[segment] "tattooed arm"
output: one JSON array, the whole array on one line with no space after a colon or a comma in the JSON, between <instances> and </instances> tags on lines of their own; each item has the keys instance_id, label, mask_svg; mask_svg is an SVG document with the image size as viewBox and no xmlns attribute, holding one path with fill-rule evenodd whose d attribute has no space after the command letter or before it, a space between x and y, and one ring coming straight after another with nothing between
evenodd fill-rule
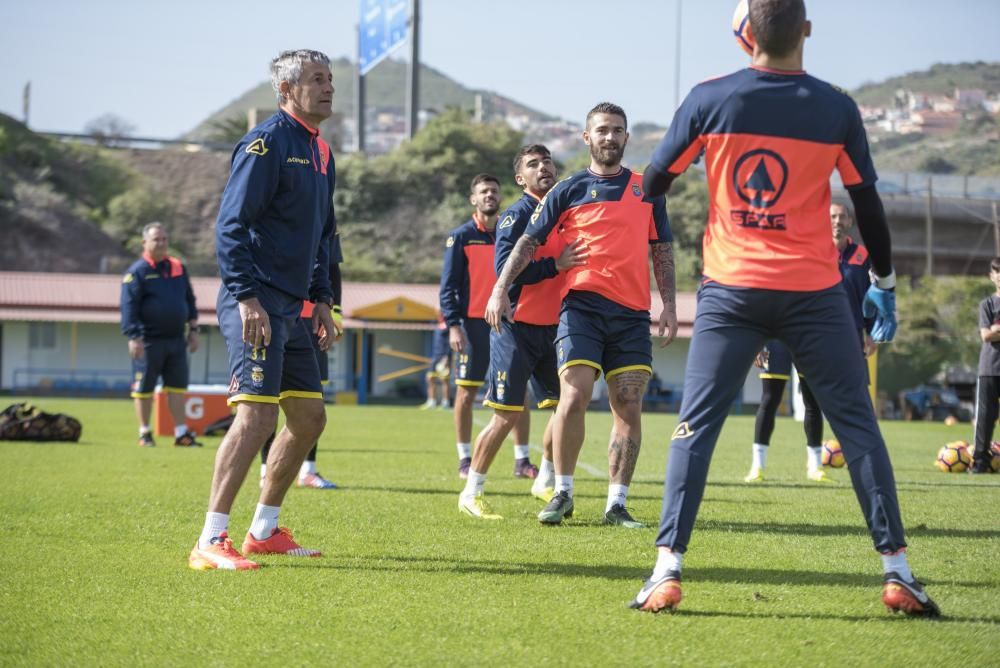
<instances>
[{"instance_id":1,"label":"tattooed arm","mask_svg":"<svg viewBox=\"0 0 1000 668\"><path fill-rule=\"evenodd\" d=\"M663 242L651 244L654 274L663 304L663 308L660 316L658 334L661 338L665 336L659 347L665 347L673 341L676 335L678 326L676 311L676 288L675 265L671 242Z\"/></svg>"},{"instance_id":2,"label":"tattooed arm","mask_svg":"<svg viewBox=\"0 0 1000 668\"><path fill-rule=\"evenodd\" d=\"M485 310L485 319L492 328L499 333L502 319L513 317L508 291L514 280L530 263L536 250L540 244L538 240L528 235L523 235L518 240L510 254L495 284Z\"/></svg>"}]
</instances>

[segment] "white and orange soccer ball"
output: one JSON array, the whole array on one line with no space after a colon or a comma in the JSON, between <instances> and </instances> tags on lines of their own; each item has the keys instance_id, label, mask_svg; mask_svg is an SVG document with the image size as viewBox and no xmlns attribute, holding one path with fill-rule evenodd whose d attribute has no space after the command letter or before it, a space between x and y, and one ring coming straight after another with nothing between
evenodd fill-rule
<instances>
[{"instance_id":1,"label":"white and orange soccer ball","mask_svg":"<svg viewBox=\"0 0 1000 668\"><path fill-rule=\"evenodd\" d=\"M749 55L753 55L755 44L755 40L751 32L748 9L748 0L740 0L736 7L732 21L732 28L733 34L740 48Z\"/></svg>"},{"instance_id":2,"label":"white and orange soccer ball","mask_svg":"<svg viewBox=\"0 0 1000 668\"><path fill-rule=\"evenodd\" d=\"M845 459L839 441L832 439L822 443L821 460L823 466L834 468L841 468L845 466Z\"/></svg>"},{"instance_id":3,"label":"white and orange soccer ball","mask_svg":"<svg viewBox=\"0 0 1000 668\"><path fill-rule=\"evenodd\" d=\"M972 460L968 442L962 441L954 441L943 446L939 451L935 464L938 469L944 472L953 473L965 472L971 464Z\"/></svg>"}]
</instances>

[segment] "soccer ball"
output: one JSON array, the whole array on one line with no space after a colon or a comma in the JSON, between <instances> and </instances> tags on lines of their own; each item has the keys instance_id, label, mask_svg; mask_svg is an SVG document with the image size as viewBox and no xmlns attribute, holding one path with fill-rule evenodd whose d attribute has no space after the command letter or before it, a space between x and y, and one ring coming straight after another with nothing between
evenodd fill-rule
<instances>
[{"instance_id":1,"label":"soccer ball","mask_svg":"<svg viewBox=\"0 0 1000 668\"><path fill-rule=\"evenodd\" d=\"M755 40L751 33L748 9L748 0L740 0L735 10L732 21L732 28L733 34L740 48L749 55L753 55L755 44Z\"/></svg>"},{"instance_id":2,"label":"soccer ball","mask_svg":"<svg viewBox=\"0 0 1000 668\"><path fill-rule=\"evenodd\" d=\"M939 452L935 464L938 469L944 472L963 472L967 470L971 464L971 457L968 443L964 441L956 441L944 445Z\"/></svg>"},{"instance_id":3,"label":"soccer ball","mask_svg":"<svg viewBox=\"0 0 1000 668\"><path fill-rule=\"evenodd\" d=\"M821 460L823 466L835 468L842 468L845 464L845 459L839 441L832 439L822 443Z\"/></svg>"}]
</instances>

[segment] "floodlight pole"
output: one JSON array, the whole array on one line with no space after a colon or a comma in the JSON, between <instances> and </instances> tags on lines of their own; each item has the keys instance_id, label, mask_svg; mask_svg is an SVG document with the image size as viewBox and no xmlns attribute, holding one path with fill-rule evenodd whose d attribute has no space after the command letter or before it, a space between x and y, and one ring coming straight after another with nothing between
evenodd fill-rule
<instances>
[{"instance_id":1,"label":"floodlight pole","mask_svg":"<svg viewBox=\"0 0 1000 668\"><path fill-rule=\"evenodd\" d=\"M409 35L411 48L409 66L407 71L406 126L406 136L412 140L418 128L419 94L419 69L420 65L419 50L419 41L420 25L419 8L420 4L419 0L411 0L410 23Z\"/></svg>"},{"instance_id":2,"label":"floodlight pole","mask_svg":"<svg viewBox=\"0 0 1000 668\"><path fill-rule=\"evenodd\" d=\"M681 43L682 35L681 25L682 23L682 8L683 0L677 0L677 13L675 27L675 32L676 36L675 40L676 48L675 57L674 106L675 110L679 107L680 99Z\"/></svg>"},{"instance_id":3,"label":"floodlight pole","mask_svg":"<svg viewBox=\"0 0 1000 668\"><path fill-rule=\"evenodd\" d=\"M360 58L361 46L361 40L360 25L356 29L356 33L358 41L358 59L355 69L354 107L355 117L355 151L359 153L365 153L365 112L366 100L365 77L361 72L361 62Z\"/></svg>"}]
</instances>

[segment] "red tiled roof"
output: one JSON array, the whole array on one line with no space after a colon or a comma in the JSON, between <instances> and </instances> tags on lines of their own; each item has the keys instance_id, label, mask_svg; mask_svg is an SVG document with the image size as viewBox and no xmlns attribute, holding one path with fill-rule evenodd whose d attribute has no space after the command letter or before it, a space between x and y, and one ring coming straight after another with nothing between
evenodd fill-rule
<instances>
[{"instance_id":1,"label":"red tiled roof","mask_svg":"<svg viewBox=\"0 0 1000 668\"><path fill-rule=\"evenodd\" d=\"M120 321L119 303L121 280L119 275L34 272L0 272L0 320L116 323ZM434 309L438 308L438 286L434 284L373 283L345 282L343 286L344 311L348 313L365 306L391 300L402 296ZM192 284L198 306L200 325L216 325L215 303L220 282L218 278L192 277ZM679 336L690 337L695 310L695 295L691 293L678 294ZM346 318L346 325L351 328L394 329L432 329L436 323L366 322ZM661 310L659 296L653 292L652 299L653 334Z\"/></svg>"}]
</instances>

